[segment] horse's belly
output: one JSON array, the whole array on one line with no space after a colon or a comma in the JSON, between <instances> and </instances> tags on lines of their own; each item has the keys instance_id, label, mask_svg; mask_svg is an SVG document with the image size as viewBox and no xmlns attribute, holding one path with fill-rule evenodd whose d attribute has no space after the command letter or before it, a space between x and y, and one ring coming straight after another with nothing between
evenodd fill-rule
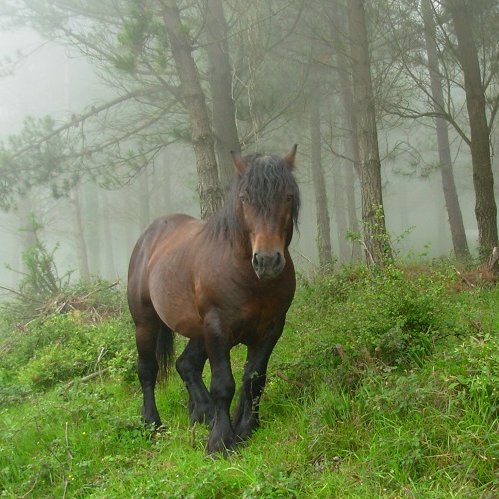
<instances>
[{"instance_id":1,"label":"horse's belly","mask_svg":"<svg viewBox=\"0 0 499 499\"><path fill-rule=\"evenodd\" d=\"M168 285L162 285L162 292L153 294L152 300L155 310L163 322L174 331L187 337L192 338L197 337L203 334L203 323L201 318L194 303L194 298L191 293L176 286L169 287Z\"/></svg>"}]
</instances>

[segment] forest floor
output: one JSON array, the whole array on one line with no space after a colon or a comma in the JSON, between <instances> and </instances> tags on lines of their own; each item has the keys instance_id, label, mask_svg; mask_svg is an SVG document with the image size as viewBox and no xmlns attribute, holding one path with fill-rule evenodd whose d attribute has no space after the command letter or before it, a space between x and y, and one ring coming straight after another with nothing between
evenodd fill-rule
<instances>
[{"instance_id":1,"label":"forest floor","mask_svg":"<svg viewBox=\"0 0 499 499\"><path fill-rule=\"evenodd\" d=\"M121 289L99 285L92 292L83 287L30 314L16 301L3 308L0 324L0 497L5 497L262 498L293 497L302 498L422 498L498 497L499 319L499 288L483 281L476 275L464 279L449 262L425 266L394 266L374 274L363 268L352 268L310 279L300 277L297 295L289 313L285 331L270 360L267 386L261 405L261 427L246 443L226 458L205 455L207 430L202 424L190 428L187 412L187 394L176 372L158 391L158 406L167 430L155 434L142 427L139 420L141 394L135 372L134 334ZM235 380L241 379L245 353L243 347L234 348L232 357ZM177 353L185 340L176 337Z\"/></svg>"}]
</instances>

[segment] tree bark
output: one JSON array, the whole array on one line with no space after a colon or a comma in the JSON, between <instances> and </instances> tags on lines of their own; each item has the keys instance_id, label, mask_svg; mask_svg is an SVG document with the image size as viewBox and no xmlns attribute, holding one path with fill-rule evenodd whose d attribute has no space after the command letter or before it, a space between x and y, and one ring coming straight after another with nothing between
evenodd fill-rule
<instances>
[{"instance_id":1,"label":"tree bark","mask_svg":"<svg viewBox=\"0 0 499 499\"><path fill-rule=\"evenodd\" d=\"M320 269L326 269L332 265L332 256L330 232L330 221L328 211L328 205L324 173L322 166L320 118L320 86L316 75L318 68L312 68L312 83L310 87L310 126L311 148L311 162L312 178L315 197L316 216L317 226L317 244Z\"/></svg>"},{"instance_id":2,"label":"tree bark","mask_svg":"<svg viewBox=\"0 0 499 499\"><path fill-rule=\"evenodd\" d=\"M357 132L360 156L360 162L359 166L362 198L362 215L365 251L368 262L381 266L388 260L392 258L391 248L386 229L382 193L380 156L379 155L374 96L372 85L369 51L364 4L363 0L349 0L349 27L351 44L352 72L354 107L357 124Z\"/></svg>"},{"instance_id":3,"label":"tree bark","mask_svg":"<svg viewBox=\"0 0 499 499\"><path fill-rule=\"evenodd\" d=\"M218 210L222 203L222 196L218 176L217 165L214 147L214 143L205 96L202 89L198 72L192 53L193 48L185 29L181 22L179 9L175 0L163 0L163 18L179 80L184 104L189 117L193 147L196 158L198 177L198 191L200 199L201 218L206 219Z\"/></svg>"},{"instance_id":4,"label":"tree bark","mask_svg":"<svg viewBox=\"0 0 499 499\"><path fill-rule=\"evenodd\" d=\"M448 130L448 125L445 119L437 116L435 120L440 168L443 191L453 245L454 252L457 259L464 259L470 257L462 215L453 173ZM422 0L422 9L425 38L433 101L433 106L436 113L441 113L444 109L444 99L442 87L442 78L440 74L435 36L435 28L431 0Z\"/></svg>"},{"instance_id":5,"label":"tree bark","mask_svg":"<svg viewBox=\"0 0 499 499\"><path fill-rule=\"evenodd\" d=\"M227 25L225 19L221 0L208 0L206 14L207 52L209 64L209 81L212 100L212 117L215 141L215 146L218 162L220 183L223 191L227 191L234 175L234 168L230 151L240 152L240 146L236 121L236 115L232 89L232 68L229 57L229 51L227 39Z\"/></svg>"},{"instance_id":6,"label":"tree bark","mask_svg":"<svg viewBox=\"0 0 499 499\"><path fill-rule=\"evenodd\" d=\"M489 129L486 114L486 103L477 50L472 30L472 13L464 0L448 0L447 5L451 14L455 30L458 46L458 54L464 77L464 82L471 137L471 152L473 171L473 179L475 194L475 214L477 222L479 235L479 248L481 260L486 261L494 247L498 245L497 210L494 194L494 182L491 164Z\"/></svg>"}]
</instances>

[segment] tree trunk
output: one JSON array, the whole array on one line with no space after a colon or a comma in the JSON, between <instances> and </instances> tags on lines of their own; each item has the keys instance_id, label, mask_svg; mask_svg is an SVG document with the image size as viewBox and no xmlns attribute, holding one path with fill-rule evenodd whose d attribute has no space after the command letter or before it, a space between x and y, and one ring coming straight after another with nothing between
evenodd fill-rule
<instances>
[{"instance_id":1,"label":"tree trunk","mask_svg":"<svg viewBox=\"0 0 499 499\"><path fill-rule=\"evenodd\" d=\"M357 124L354 109L351 74L349 69L351 64L346 52L348 45L349 36L341 30L347 23L347 17L344 12L344 8L338 0L332 0L332 16L336 21L331 23L331 34L336 46L337 75L339 80L340 96L343 110L346 133L344 137L344 144L345 154L352 163L346 165L346 182L345 189L348 217L349 230L354 234L360 234L360 230L356 204L354 171L360 180L360 157L357 133ZM352 248L351 259L359 262L362 258L361 246L356 240L352 240Z\"/></svg>"},{"instance_id":2,"label":"tree trunk","mask_svg":"<svg viewBox=\"0 0 499 499\"><path fill-rule=\"evenodd\" d=\"M17 214L18 212L19 230L21 246L19 254L21 272L26 272L27 268L23 258L23 254L33 247L37 242L37 234L36 236L37 223L34 217L34 211L31 200L28 193L21 197L18 203Z\"/></svg>"},{"instance_id":3,"label":"tree trunk","mask_svg":"<svg viewBox=\"0 0 499 499\"><path fill-rule=\"evenodd\" d=\"M338 61L341 92L340 92L345 119L346 131L346 135L344 138L346 155L352 164L346 164L346 183L345 188L349 225L350 231L354 234L361 234L357 212L357 206L355 192L356 174L360 180L360 155L358 138L357 133L357 123L355 115L354 108L351 78L344 68L349 66L348 60L345 54L338 54ZM352 261L360 261L362 258L362 253L360 245L357 241L352 240Z\"/></svg>"},{"instance_id":4,"label":"tree trunk","mask_svg":"<svg viewBox=\"0 0 499 499\"><path fill-rule=\"evenodd\" d=\"M163 18L178 76L180 83L183 99L183 103L189 116L193 146L196 158L198 177L198 191L200 199L201 218L206 219L218 210L222 202L222 196L218 178L217 165L214 149L214 144L206 102L200 82L198 71L192 55L193 48L185 29L181 22L179 9L175 0L163 0Z\"/></svg>"},{"instance_id":5,"label":"tree trunk","mask_svg":"<svg viewBox=\"0 0 499 499\"><path fill-rule=\"evenodd\" d=\"M161 186L161 194L162 195L158 196L160 204L159 214L163 215L172 213L173 209L172 197L173 195L172 182L172 175L171 166L167 156L164 153L161 159L162 168L160 169L162 170L161 179L162 177Z\"/></svg>"},{"instance_id":6,"label":"tree trunk","mask_svg":"<svg viewBox=\"0 0 499 499\"><path fill-rule=\"evenodd\" d=\"M101 224L102 218L100 201L97 186L94 184L85 184L83 191L86 220L86 225L89 230L88 233L90 234L87 240L88 254L89 269L92 274L100 275L101 271L101 236Z\"/></svg>"},{"instance_id":7,"label":"tree trunk","mask_svg":"<svg viewBox=\"0 0 499 499\"><path fill-rule=\"evenodd\" d=\"M448 125L445 119L441 117L436 117L435 122L436 126L439 160L443 191L451 233L455 256L459 259L464 259L470 257L464 226L460 205L454 179L448 132ZM423 0L422 7L426 46L431 84L431 89L433 100L433 106L436 113L441 113L444 109L444 99L442 87L442 78L440 74L435 36L435 29L431 0Z\"/></svg>"},{"instance_id":8,"label":"tree trunk","mask_svg":"<svg viewBox=\"0 0 499 499\"><path fill-rule=\"evenodd\" d=\"M319 264L322 269L326 269L332 265L332 257L330 233L330 223L324 173L322 167L321 144L320 117L320 85L316 79L316 75L317 67L312 68L312 82L310 90L310 125L311 147L311 164L312 176L315 198L317 229L317 244L319 259Z\"/></svg>"},{"instance_id":9,"label":"tree trunk","mask_svg":"<svg viewBox=\"0 0 499 499\"><path fill-rule=\"evenodd\" d=\"M491 253L494 247L498 245L497 208L494 196L494 182L491 163L489 132L486 114L486 104L477 50L473 36L471 19L473 14L464 0L449 0L447 3L453 20L458 44L458 54L462 67L470 127L471 141L471 152L473 171L473 178L476 201L475 206L475 212L479 235L479 248L481 259L485 261Z\"/></svg>"},{"instance_id":10,"label":"tree trunk","mask_svg":"<svg viewBox=\"0 0 499 499\"><path fill-rule=\"evenodd\" d=\"M336 224L338 239L339 257L342 262L347 262L349 259L349 251L347 237L347 209L348 211L345 189L345 173L342 160L335 160L333 164L333 218L336 222Z\"/></svg>"},{"instance_id":11,"label":"tree trunk","mask_svg":"<svg viewBox=\"0 0 499 499\"><path fill-rule=\"evenodd\" d=\"M240 147L235 114L235 105L232 95L232 71L227 40L227 26L223 11L222 0L208 0L206 14L207 52L209 64L209 79L212 102L212 116L215 141L215 149L217 153L220 183L223 191L227 191L234 175L234 168L230 151L240 152Z\"/></svg>"},{"instance_id":12,"label":"tree trunk","mask_svg":"<svg viewBox=\"0 0 499 499\"><path fill-rule=\"evenodd\" d=\"M344 192L345 192L347 208L349 230L354 234L359 234L360 232L359 221L357 213L356 192L355 188L356 180L354 173L354 168L350 165L346 165L346 183ZM351 256L349 257L353 261L362 261L362 253L360 244L356 241L352 240ZM347 139L348 142L351 142L351 139Z\"/></svg>"},{"instance_id":13,"label":"tree trunk","mask_svg":"<svg viewBox=\"0 0 499 499\"><path fill-rule=\"evenodd\" d=\"M113 225L111 222L111 215L109 207L109 196L106 191L102 191L103 219L103 228L105 251L105 269L103 269L103 274L106 279L114 279L116 276L115 256L114 247L114 238L117 236L112 232Z\"/></svg>"},{"instance_id":14,"label":"tree trunk","mask_svg":"<svg viewBox=\"0 0 499 499\"><path fill-rule=\"evenodd\" d=\"M88 260L87 246L85 238L84 229L82 221L81 211L80 194L79 192L80 188L77 184L71 192L71 201L73 210L74 226L74 240L76 247L76 249L80 279L84 281L89 279L90 275Z\"/></svg>"},{"instance_id":15,"label":"tree trunk","mask_svg":"<svg viewBox=\"0 0 499 499\"><path fill-rule=\"evenodd\" d=\"M374 98L372 86L370 61L364 5L363 0L349 0L349 24L351 45L353 93L360 157L359 165L362 197L362 215L365 250L368 262L381 266L393 257L386 229L385 222L381 182L381 167L379 153Z\"/></svg>"},{"instance_id":16,"label":"tree trunk","mask_svg":"<svg viewBox=\"0 0 499 499\"><path fill-rule=\"evenodd\" d=\"M140 231L144 231L151 221L150 208L150 198L149 177L147 169L144 169L140 174L138 180L138 193L139 191L138 200L139 204L138 208L139 220L139 227Z\"/></svg>"}]
</instances>

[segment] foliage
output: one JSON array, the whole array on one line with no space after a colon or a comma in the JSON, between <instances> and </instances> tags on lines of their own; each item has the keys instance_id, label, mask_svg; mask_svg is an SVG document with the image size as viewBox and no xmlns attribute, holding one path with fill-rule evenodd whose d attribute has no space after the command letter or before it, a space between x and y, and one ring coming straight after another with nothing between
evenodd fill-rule
<instances>
[{"instance_id":1,"label":"foliage","mask_svg":"<svg viewBox=\"0 0 499 499\"><path fill-rule=\"evenodd\" d=\"M345 269L340 273L324 276L318 286L309 287L305 282L308 305L304 304L302 315L311 319L308 314L317 307L329 311L321 327L320 339L314 347L335 352L336 344L342 344L346 354L375 363L380 362L391 368L406 368L418 364L428 355L432 353L438 343L449 335L460 335L466 327L465 321L460 323L461 313L448 291L453 278L446 267L429 272L420 272L391 265L382 270L378 269L373 273L363 268L353 270ZM311 350L310 355L315 356L317 350Z\"/></svg>"},{"instance_id":2,"label":"foliage","mask_svg":"<svg viewBox=\"0 0 499 499\"><path fill-rule=\"evenodd\" d=\"M203 426L188 427L186 391L179 377L172 377L166 390L157 390L158 405L168 429L156 435L138 425L140 394L137 381L130 381L134 362L133 329L124 310L100 320L87 312L58 314L30 323L22 333L5 322L3 329L12 346L0 356L0 375L2 404L0 411L0 486L4 495L112 497L363 497L474 497L491 498L496 496L498 377L499 290L492 287L458 291L453 268L442 265L431 268L387 268L374 274L361 266L310 280L301 277L297 297L288 317L287 326L270 362L267 388L261 407L262 426L245 445L226 459L210 459L203 454L208 430ZM233 349L233 362L236 379L240 378L244 365L244 348ZM77 379L100 368L102 375L82 383Z\"/></svg>"},{"instance_id":3,"label":"foliage","mask_svg":"<svg viewBox=\"0 0 499 499\"><path fill-rule=\"evenodd\" d=\"M55 198L69 195L69 191L78 181L80 177L78 170L79 164L70 161L66 158L71 150L72 140L55 133L55 120L49 116L37 118L30 116L25 118L21 132L16 135L11 135L5 144L0 143L0 209L8 210L15 206L19 196L24 195L37 185L48 185Z\"/></svg>"}]
</instances>

